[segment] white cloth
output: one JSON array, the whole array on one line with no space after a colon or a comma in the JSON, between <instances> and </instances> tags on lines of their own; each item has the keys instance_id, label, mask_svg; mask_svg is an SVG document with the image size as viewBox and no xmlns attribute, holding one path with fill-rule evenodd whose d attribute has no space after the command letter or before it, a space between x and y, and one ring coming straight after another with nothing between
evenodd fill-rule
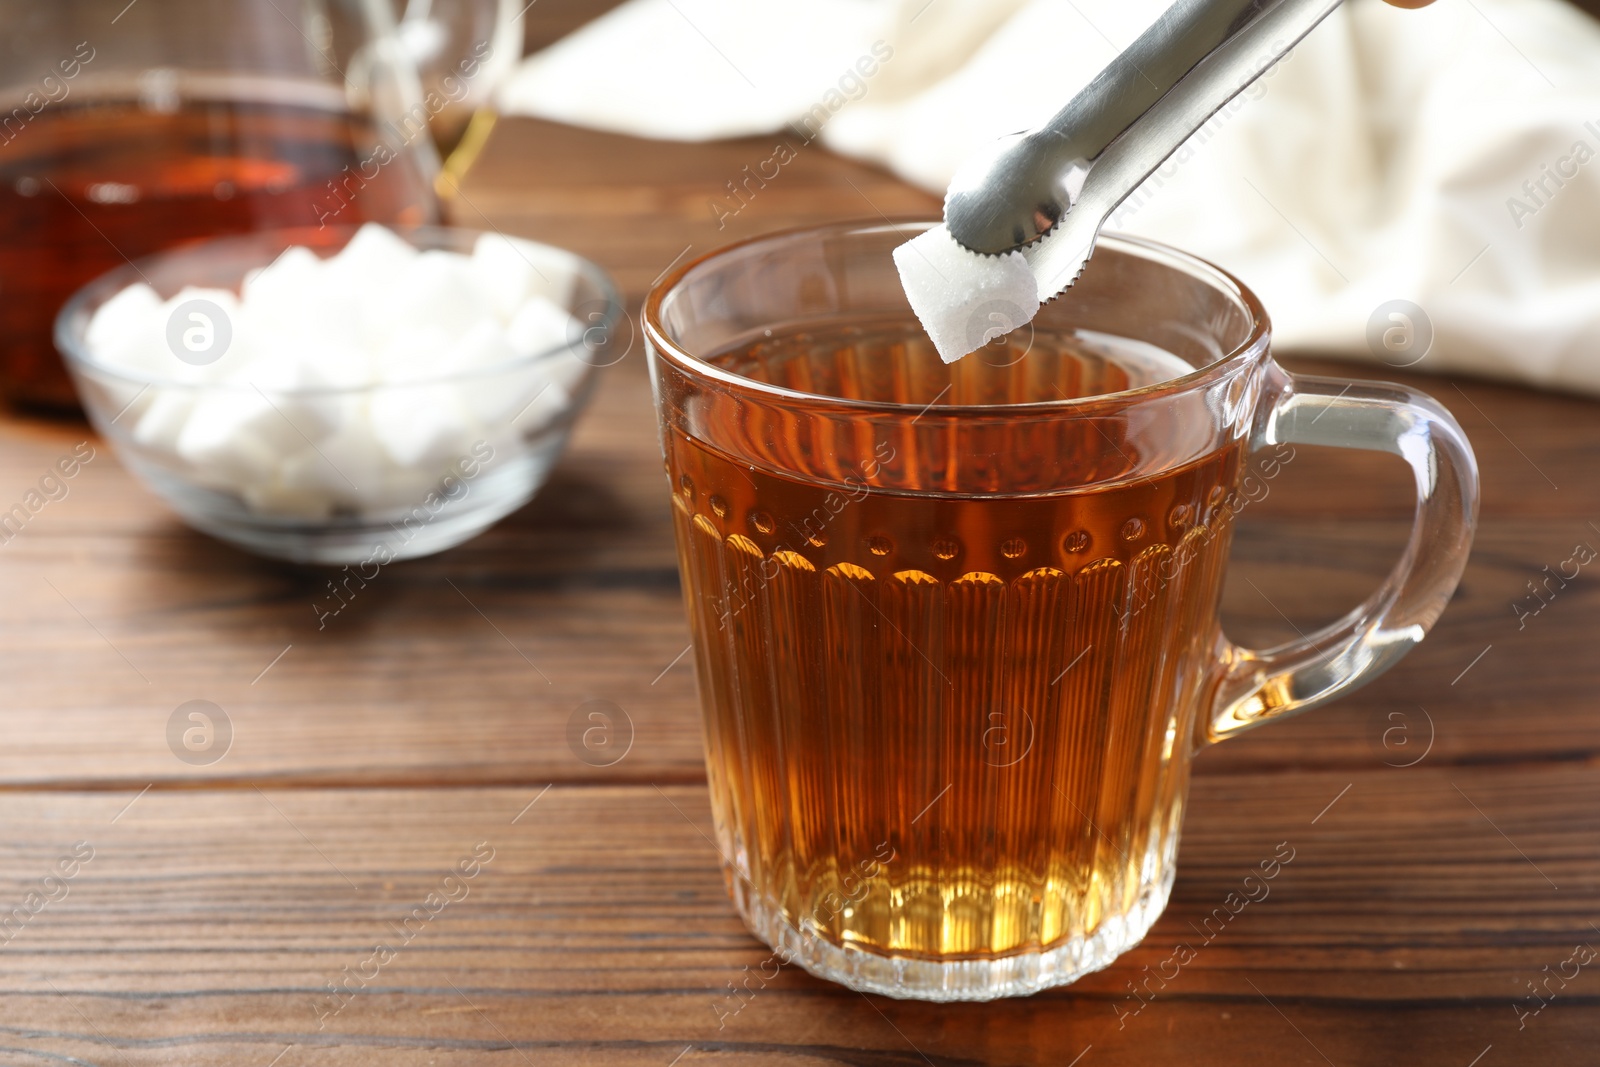
<instances>
[{"instance_id":1,"label":"white cloth","mask_svg":"<svg viewBox=\"0 0 1600 1067\"><path fill-rule=\"evenodd\" d=\"M1197 135L1113 217L1110 227L1155 237L1209 258L1237 274L1264 299L1281 347L1324 351L1426 369L1464 371L1600 395L1600 25L1562 0L1443 0L1427 9L1402 12L1372 0L1351 0ZM694 140L795 129L851 156L877 161L925 188L940 192L967 153L994 137L1045 121L1165 8L1162 0L824 0L804 5L765 0L633 0L527 61L501 92L503 110L643 136ZM1391 301L1413 301L1434 333L1431 351L1389 351L1369 340L1389 330Z\"/></svg>"}]
</instances>

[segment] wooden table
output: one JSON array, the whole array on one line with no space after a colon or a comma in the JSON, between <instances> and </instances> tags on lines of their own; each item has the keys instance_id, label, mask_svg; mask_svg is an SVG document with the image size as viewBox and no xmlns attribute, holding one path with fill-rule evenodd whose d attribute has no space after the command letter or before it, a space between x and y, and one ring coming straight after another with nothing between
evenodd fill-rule
<instances>
[{"instance_id":1,"label":"wooden table","mask_svg":"<svg viewBox=\"0 0 1600 1067\"><path fill-rule=\"evenodd\" d=\"M1600 960L1574 969L1574 947L1600 944L1600 655L1594 579L1585 572L1521 629L1510 604L1579 542L1600 546L1600 407L1586 401L1463 380L1410 376L1456 411L1483 463L1483 523L1463 586L1429 641L1381 681L1334 706L1220 746L1199 759L1173 900L1147 940L1105 972L1030 999L945 1007L865 997L788 968L718 1026L731 983L768 955L733 915L710 840L696 701L641 345L611 370L568 455L538 501L474 542L434 558L390 567L320 631L314 610L328 574L254 559L188 530L129 478L106 448L1 551L0 915L22 906L25 920L0 927L0 1063L138 1065L779 1064L1435 1064L1447 1067L1595 1063L1600 1032ZM673 260L751 233L819 219L933 211L936 202L877 171L808 148L720 232L707 205L732 175L772 153L773 138L700 146L653 144L517 120L501 126L458 206L460 220L567 244L611 268L633 303ZM1227 598L1229 632L1258 644L1345 611L1388 569L1409 524L1409 478L1397 460L1306 451L1242 521ZM1294 863L1136 1015L1128 990L1283 841ZM19 499L55 459L91 436L81 423L0 420L0 509ZM615 702L631 721L632 749L609 768L582 763L566 741L573 710L590 698ZM214 701L232 724L231 748L211 765L182 763L168 746L168 717L188 700ZM395 926L441 889L432 917ZM1292 365L1361 375L1363 368L1296 360ZM372 959L378 942L402 945L393 959ZM444 881L463 859L475 877Z\"/></svg>"}]
</instances>

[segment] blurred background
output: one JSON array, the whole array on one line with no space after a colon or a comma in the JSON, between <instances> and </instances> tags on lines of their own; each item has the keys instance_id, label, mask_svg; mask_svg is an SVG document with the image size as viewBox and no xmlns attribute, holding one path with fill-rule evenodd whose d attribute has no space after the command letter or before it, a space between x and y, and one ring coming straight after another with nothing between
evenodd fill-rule
<instances>
[{"instance_id":1,"label":"blurred background","mask_svg":"<svg viewBox=\"0 0 1600 1067\"><path fill-rule=\"evenodd\" d=\"M13 105L0 120L1 391L20 404L72 410L76 399L52 349L51 318L76 286L128 259L208 234L311 224L451 222L505 228L599 257L634 295L679 253L678 224L694 223L698 248L815 217L810 157L829 152L872 165L832 179L857 185L838 215L930 213L955 166L981 143L1049 116L1166 6L1158 0L933 0L836 0L806 7L721 0L539 0L396 0L392 8L349 0L299 4L89 0L57 5L3 0L0 74ZM1600 27L1568 0L1452 0L1415 13L1353 0L1224 110L1114 215L1112 226L1174 242L1234 270L1267 300L1281 345L1434 370L1455 369L1573 391L1599 393L1600 170L1586 165L1600 147ZM599 224L568 209L567 195L605 201ZM885 169L929 194L919 198L879 179ZM518 169L539 185L508 204ZM397 162L372 160L379 143Z\"/></svg>"},{"instance_id":2,"label":"blurred background","mask_svg":"<svg viewBox=\"0 0 1600 1067\"><path fill-rule=\"evenodd\" d=\"M1566 0L1458 0L1408 12L1371 0L1352 0L1228 105L1113 215L1110 225L1194 250L1235 272L1265 299L1282 349L1313 350L1433 371L1455 370L1589 394L1600 393L1600 209L1600 172L1588 165L1600 148L1600 24ZM503 110L627 135L697 141L764 134L703 209L717 229L733 228L781 197L784 169L816 147L877 164L937 196L965 156L995 137L1042 123L1166 8L1161 1L1017 0L1008 3L838 2L799 17L783 4L724 4L710 0L632 0L528 61L497 96ZM863 215L885 208L858 196Z\"/></svg>"}]
</instances>

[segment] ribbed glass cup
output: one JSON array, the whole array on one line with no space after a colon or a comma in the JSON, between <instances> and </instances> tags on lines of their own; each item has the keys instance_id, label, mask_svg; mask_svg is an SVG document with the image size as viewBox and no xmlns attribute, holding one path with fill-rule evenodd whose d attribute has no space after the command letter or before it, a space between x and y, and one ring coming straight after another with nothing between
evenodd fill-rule
<instances>
[{"instance_id":1,"label":"ribbed glass cup","mask_svg":"<svg viewBox=\"0 0 1600 1067\"><path fill-rule=\"evenodd\" d=\"M1344 651L1337 665L1311 644L1255 654L1222 638L1217 611L1234 516L1251 479L1290 460L1298 407L1326 401L1334 443L1387 448L1382 429L1360 424L1360 411L1422 415L1438 440L1418 529L1457 564L1464 559L1476 489L1470 454L1446 415L1421 400L1377 397L1352 405L1316 381L1294 382L1270 361L1267 319L1256 299L1222 271L1154 243L1105 237L1084 280L1027 327L946 368L910 316L888 252L926 224L840 226L778 235L735 246L677 270L647 298L645 318L702 703L712 810L733 899L749 926L785 960L856 989L934 1000L977 1000L1032 992L1104 967L1143 936L1168 900L1192 755L1207 741L1323 700L1386 667L1430 625L1460 567L1413 581L1408 560L1346 632L1316 634ZM1374 645L1388 613L1403 611L1426 620Z\"/></svg>"}]
</instances>

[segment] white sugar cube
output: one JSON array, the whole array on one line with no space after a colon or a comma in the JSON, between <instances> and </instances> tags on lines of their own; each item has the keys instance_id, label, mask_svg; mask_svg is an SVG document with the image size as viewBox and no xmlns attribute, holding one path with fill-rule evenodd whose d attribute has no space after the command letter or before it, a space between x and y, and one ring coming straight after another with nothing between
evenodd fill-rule
<instances>
[{"instance_id":1,"label":"white sugar cube","mask_svg":"<svg viewBox=\"0 0 1600 1067\"><path fill-rule=\"evenodd\" d=\"M433 467L465 454L472 442L473 423L460 401L455 387L447 385L430 385L411 388L387 388L375 394L368 405L373 436L391 461L401 467Z\"/></svg>"},{"instance_id":2,"label":"white sugar cube","mask_svg":"<svg viewBox=\"0 0 1600 1067\"><path fill-rule=\"evenodd\" d=\"M894 249L893 257L909 302L944 362L949 364L1033 319L1040 307L1036 282L1026 260L1016 251L996 256L980 255L961 246L941 225Z\"/></svg>"},{"instance_id":3,"label":"white sugar cube","mask_svg":"<svg viewBox=\"0 0 1600 1067\"><path fill-rule=\"evenodd\" d=\"M508 238L495 234L485 234L476 241L472 257L472 267L482 290L490 299L502 322L508 321L518 308L533 292L537 279L536 270L530 258Z\"/></svg>"},{"instance_id":4,"label":"white sugar cube","mask_svg":"<svg viewBox=\"0 0 1600 1067\"><path fill-rule=\"evenodd\" d=\"M497 234L485 234L476 241L472 258L473 269L484 292L490 295L503 318L509 319L529 296L541 296L561 308L570 305L577 279L575 258L542 245Z\"/></svg>"},{"instance_id":5,"label":"white sugar cube","mask_svg":"<svg viewBox=\"0 0 1600 1067\"><path fill-rule=\"evenodd\" d=\"M329 438L327 449L306 447L280 460L272 483L284 492L301 498L318 497L326 501L330 510L341 498L348 498L361 488L361 481L351 468L346 456L342 452L337 460L329 459L329 453L335 451Z\"/></svg>"},{"instance_id":6,"label":"white sugar cube","mask_svg":"<svg viewBox=\"0 0 1600 1067\"><path fill-rule=\"evenodd\" d=\"M525 370L504 376L494 390L486 383L463 386L463 395L468 407L484 426L493 427L509 420L510 426L520 434L531 434L543 428L568 409L583 377L591 368L578 354L582 349L566 348L547 354Z\"/></svg>"},{"instance_id":7,"label":"white sugar cube","mask_svg":"<svg viewBox=\"0 0 1600 1067\"><path fill-rule=\"evenodd\" d=\"M557 383L540 369L526 368L476 382L466 381L460 386L463 405L478 425L488 428L504 425L509 421L519 430L527 431L541 425L540 411L558 398L564 401L567 395Z\"/></svg>"},{"instance_id":8,"label":"white sugar cube","mask_svg":"<svg viewBox=\"0 0 1600 1067\"><path fill-rule=\"evenodd\" d=\"M176 455L178 438L193 408L195 395L194 390L183 388L163 388L152 387L149 391L153 398L134 426L131 437L138 445L155 452Z\"/></svg>"},{"instance_id":9,"label":"white sugar cube","mask_svg":"<svg viewBox=\"0 0 1600 1067\"><path fill-rule=\"evenodd\" d=\"M160 312L163 302L154 289L141 282L122 289L97 309L86 330L85 340L89 350L110 363L154 371L158 362L147 357L152 354L159 356L160 335L157 327L161 320Z\"/></svg>"},{"instance_id":10,"label":"white sugar cube","mask_svg":"<svg viewBox=\"0 0 1600 1067\"><path fill-rule=\"evenodd\" d=\"M299 304L320 290L324 269L322 260L308 248L294 246L284 251L268 266L247 276L241 290L243 303L265 309L267 305L292 313Z\"/></svg>"},{"instance_id":11,"label":"white sugar cube","mask_svg":"<svg viewBox=\"0 0 1600 1067\"><path fill-rule=\"evenodd\" d=\"M584 333L580 324L558 305L544 297L534 296L521 304L510 321L506 334L511 346L517 354L527 356L546 352L558 347L580 342Z\"/></svg>"},{"instance_id":12,"label":"white sugar cube","mask_svg":"<svg viewBox=\"0 0 1600 1067\"><path fill-rule=\"evenodd\" d=\"M241 338L241 309L239 298L228 290L186 286L162 305L158 312L159 338L159 365L146 368L150 373L182 381L211 382L223 380L248 360L247 349Z\"/></svg>"},{"instance_id":13,"label":"white sugar cube","mask_svg":"<svg viewBox=\"0 0 1600 1067\"><path fill-rule=\"evenodd\" d=\"M483 319L450 347L445 364L454 370L467 371L482 370L509 363L517 359L519 354L510 343L505 329L493 320Z\"/></svg>"},{"instance_id":14,"label":"white sugar cube","mask_svg":"<svg viewBox=\"0 0 1600 1067\"><path fill-rule=\"evenodd\" d=\"M276 361L286 354L293 357L295 347L307 344L365 347L357 317L358 305L352 293L323 285L320 276L308 291L300 291L289 283L260 295L246 293L240 312L246 334L260 342L257 347L263 357Z\"/></svg>"},{"instance_id":15,"label":"white sugar cube","mask_svg":"<svg viewBox=\"0 0 1600 1067\"><path fill-rule=\"evenodd\" d=\"M325 269L331 283L356 290L368 286L381 287L395 284L421 253L417 248L384 226L370 222L361 226L345 247L327 261Z\"/></svg>"},{"instance_id":16,"label":"white sugar cube","mask_svg":"<svg viewBox=\"0 0 1600 1067\"><path fill-rule=\"evenodd\" d=\"M361 351L366 347L356 320L354 295L347 284L339 284L324 262L306 248L290 248L243 286L240 314L243 353L250 369L232 380L255 380L264 368L278 368L286 362L313 365L323 381L339 384L360 385L371 371Z\"/></svg>"},{"instance_id":17,"label":"white sugar cube","mask_svg":"<svg viewBox=\"0 0 1600 1067\"><path fill-rule=\"evenodd\" d=\"M284 359L258 364L255 375L247 382L250 388L266 398L280 417L276 423L270 423L265 435L282 455L308 442L316 443L336 432L351 414L355 414L360 406L359 398L338 392L316 363L302 355L299 359Z\"/></svg>"},{"instance_id":18,"label":"white sugar cube","mask_svg":"<svg viewBox=\"0 0 1600 1067\"><path fill-rule=\"evenodd\" d=\"M232 343L239 312L237 296L225 290L188 287L162 302L153 289L140 283L121 291L98 310L88 326L85 339L90 351L105 363L148 377L190 382L214 379L224 373L221 367L237 362L238 347Z\"/></svg>"},{"instance_id":19,"label":"white sugar cube","mask_svg":"<svg viewBox=\"0 0 1600 1067\"><path fill-rule=\"evenodd\" d=\"M376 515L413 512L479 441L501 442L509 457L567 410L590 367L580 325L564 308L577 284L577 258L530 242L492 235L479 238L472 255L418 250L394 232L369 223L326 261L308 248L289 248L269 265L245 275L239 297L225 290L188 288L166 300L146 284L130 285L98 308L85 337L91 356L130 379L125 419L134 443L153 458L181 467L193 483L233 494L258 513L313 523L350 510Z\"/></svg>"},{"instance_id":20,"label":"white sugar cube","mask_svg":"<svg viewBox=\"0 0 1600 1067\"><path fill-rule=\"evenodd\" d=\"M358 423L353 421L323 440L314 448L307 446L292 453L279 462L276 481L287 490L306 495L319 494L329 499L331 504L371 505L373 493L393 466L373 437L369 424L364 419Z\"/></svg>"},{"instance_id":21,"label":"white sugar cube","mask_svg":"<svg viewBox=\"0 0 1600 1067\"><path fill-rule=\"evenodd\" d=\"M206 473L208 482L235 483L258 483L270 481L283 452L264 439L262 430L283 431L282 420L266 399L252 391L237 389L205 391L197 396L193 409L177 438L176 450L183 459Z\"/></svg>"},{"instance_id":22,"label":"white sugar cube","mask_svg":"<svg viewBox=\"0 0 1600 1067\"><path fill-rule=\"evenodd\" d=\"M451 334L439 327L424 325L395 335L380 353L376 364L379 369L378 379L385 384L403 384L435 379L450 373L452 368L446 361L454 343Z\"/></svg>"},{"instance_id":23,"label":"white sugar cube","mask_svg":"<svg viewBox=\"0 0 1600 1067\"><path fill-rule=\"evenodd\" d=\"M368 385L378 377L377 364L366 345L347 337L336 336L328 338L300 337L292 349L298 372L315 378L329 388L349 389Z\"/></svg>"},{"instance_id":24,"label":"white sugar cube","mask_svg":"<svg viewBox=\"0 0 1600 1067\"><path fill-rule=\"evenodd\" d=\"M537 363L537 369L546 376L555 384L569 393L574 392L580 380L591 370L593 365L584 358L588 351L580 346L553 353Z\"/></svg>"},{"instance_id":25,"label":"white sugar cube","mask_svg":"<svg viewBox=\"0 0 1600 1067\"><path fill-rule=\"evenodd\" d=\"M389 326L397 331L427 327L441 330L452 338L462 335L480 320L497 315L492 304L482 292L468 257L433 249L421 253L405 270L388 295Z\"/></svg>"},{"instance_id":26,"label":"white sugar cube","mask_svg":"<svg viewBox=\"0 0 1600 1067\"><path fill-rule=\"evenodd\" d=\"M399 325L391 300L406 274L422 253L407 241L381 225L367 223L362 226L342 250L328 261L326 267L329 291L342 294L341 312L355 330L357 347L381 348L390 341Z\"/></svg>"},{"instance_id":27,"label":"white sugar cube","mask_svg":"<svg viewBox=\"0 0 1600 1067\"><path fill-rule=\"evenodd\" d=\"M178 454L191 463L233 473L252 481L267 480L285 458L328 437L339 427L339 399L316 392L322 383L303 365L284 361L264 369L260 381L199 391L192 411L177 441Z\"/></svg>"},{"instance_id":28,"label":"white sugar cube","mask_svg":"<svg viewBox=\"0 0 1600 1067\"><path fill-rule=\"evenodd\" d=\"M261 485L254 484L243 487L241 495L249 507L258 513L269 514L282 518L297 519L309 522L324 522L333 511L334 503L327 495L313 492L300 492L275 483Z\"/></svg>"},{"instance_id":29,"label":"white sugar cube","mask_svg":"<svg viewBox=\"0 0 1600 1067\"><path fill-rule=\"evenodd\" d=\"M382 500L384 507L407 510L410 514L398 525L413 530L431 521L437 512L426 507L431 495L438 494L444 477L448 472L449 464L459 457L453 458L430 467L402 468L388 467L383 480L372 490L376 498ZM434 503L439 504L436 496Z\"/></svg>"}]
</instances>

